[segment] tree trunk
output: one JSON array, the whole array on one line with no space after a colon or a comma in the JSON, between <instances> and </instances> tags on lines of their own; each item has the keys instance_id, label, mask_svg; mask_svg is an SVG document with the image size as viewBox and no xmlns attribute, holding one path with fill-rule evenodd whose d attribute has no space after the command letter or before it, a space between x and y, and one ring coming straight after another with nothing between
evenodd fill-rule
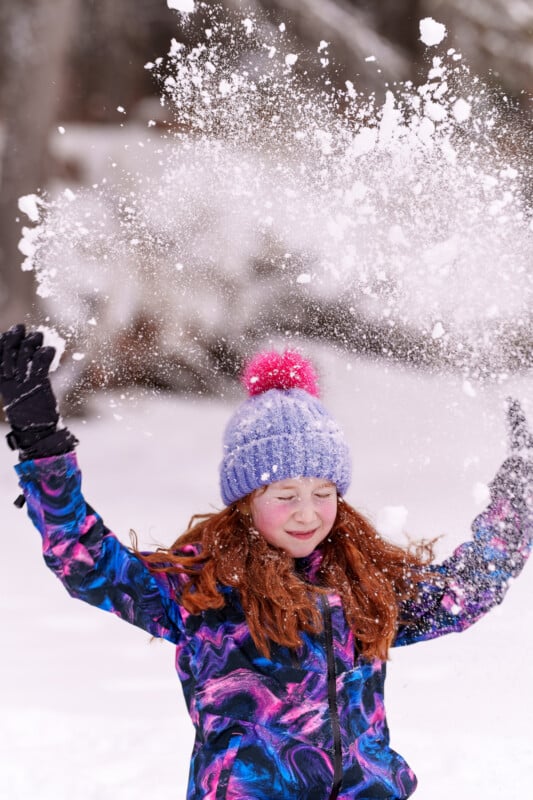
<instances>
[{"instance_id":1,"label":"tree trunk","mask_svg":"<svg viewBox=\"0 0 533 800\"><path fill-rule=\"evenodd\" d=\"M0 325L2 329L29 314L35 301L33 276L20 270L22 256L18 249L20 233L18 198L43 188L49 173L48 140L51 127L55 121L66 75L66 62L74 24L77 18L78 0L17 0L2 11L2 40L5 46L4 61L5 71L2 104L4 130L0 177Z\"/></svg>"}]
</instances>

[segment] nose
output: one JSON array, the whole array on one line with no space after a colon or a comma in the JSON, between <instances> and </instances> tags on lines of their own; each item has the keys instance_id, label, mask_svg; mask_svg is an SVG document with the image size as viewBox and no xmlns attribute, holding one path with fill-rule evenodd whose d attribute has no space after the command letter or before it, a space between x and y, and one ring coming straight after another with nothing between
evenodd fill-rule
<instances>
[{"instance_id":1,"label":"nose","mask_svg":"<svg viewBox=\"0 0 533 800\"><path fill-rule=\"evenodd\" d=\"M312 499L301 499L296 510L295 509L294 516L295 520L301 523L307 523L315 521L317 515Z\"/></svg>"}]
</instances>

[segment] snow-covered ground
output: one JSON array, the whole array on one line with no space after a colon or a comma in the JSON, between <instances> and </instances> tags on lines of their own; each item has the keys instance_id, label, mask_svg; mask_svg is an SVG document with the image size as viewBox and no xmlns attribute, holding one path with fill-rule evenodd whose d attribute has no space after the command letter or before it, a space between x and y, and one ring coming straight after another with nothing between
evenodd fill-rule
<instances>
[{"instance_id":1,"label":"snow-covered ground","mask_svg":"<svg viewBox=\"0 0 533 800\"><path fill-rule=\"evenodd\" d=\"M3 515L0 567L0 617L2 628L0 747L0 795L11 800L136 800L184 798L192 733L173 666L173 650L167 643L150 642L146 635L108 615L71 599L42 563L38 536L24 514L11 505L18 491L8 448L0 450L0 498ZM416 537L444 534L438 553L443 557L469 535L469 523L481 509L482 483L490 479L505 453L502 399L511 391L524 400L533 419L532 377L513 378L506 386L465 391L458 376L431 376L333 355L325 349L315 350L326 403L342 422L353 446L354 480L347 498L374 518L386 519L385 507L406 507L408 532ZM531 795L533 764L531 662L533 655L533 571L529 564L502 605L468 632L393 652L389 667L388 712L393 747L405 755L420 778L417 800L520 800ZM234 402L145 397L123 402L118 395L102 395L94 401L100 419L74 420L70 424L81 440L79 455L85 478L85 494L124 542L133 527L144 545L171 541L183 530L191 514L218 506L217 472L222 430ZM394 510L388 518L401 519L402 513Z\"/></svg>"}]
</instances>

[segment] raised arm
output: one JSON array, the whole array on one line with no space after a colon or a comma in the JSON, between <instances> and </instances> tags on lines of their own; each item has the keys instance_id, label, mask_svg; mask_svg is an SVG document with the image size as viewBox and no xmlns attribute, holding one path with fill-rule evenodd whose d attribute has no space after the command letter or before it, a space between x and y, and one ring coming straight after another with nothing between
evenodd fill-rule
<instances>
[{"instance_id":1,"label":"raised arm","mask_svg":"<svg viewBox=\"0 0 533 800\"><path fill-rule=\"evenodd\" d=\"M406 603L401 610L400 624L394 647L438 637L451 632L459 632L465 630L503 600L511 580L521 572L531 550L533 535L533 440L520 405L515 399L508 402L508 418L511 454L503 463L490 486L490 502L488 508L472 524L473 538L457 548L450 558L432 568L436 578L435 582L421 582L419 596L416 602Z\"/></svg>"},{"instance_id":2,"label":"raised arm","mask_svg":"<svg viewBox=\"0 0 533 800\"><path fill-rule=\"evenodd\" d=\"M81 492L81 477L73 450L76 440L66 428L58 427L59 417L48 373L54 353L53 348L42 347L42 334L26 334L24 326L18 325L0 338L0 391L3 397L5 413L12 430L7 438L11 448L19 450L21 462L16 468L31 519L42 535L44 559L72 596L108 611L156 636L178 643L183 629L180 609L174 598L178 585L171 587L165 575L155 575L105 527L101 518L88 506Z\"/></svg>"},{"instance_id":3,"label":"raised arm","mask_svg":"<svg viewBox=\"0 0 533 800\"><path fill-rule=\"evenodd\" d=\"M81 478L75 455L72 451L66 455L21 462L16 468L22 489L27 500L29 515L41 535L45 562L61 581L70 595L114 614L156 636L178 643L183 627L178 604L173 600L172 589L165 575L155 575L107 529L99 515L85 501L81 492Z\"/></svg>"}]
</instances>

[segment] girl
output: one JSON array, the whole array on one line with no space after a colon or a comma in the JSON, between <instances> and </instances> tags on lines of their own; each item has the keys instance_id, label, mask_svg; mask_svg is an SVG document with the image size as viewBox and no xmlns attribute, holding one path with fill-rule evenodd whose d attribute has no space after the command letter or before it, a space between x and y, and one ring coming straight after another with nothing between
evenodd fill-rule
<instances>
[{"instance_id":1,"label":"girl","mask_svg":"<svg viewBox=\"0 0 533 800\"><path fill-rule=\"evenodd\" d=\"M343 499L350 481L350 453L341 431L317 398L316 378L310 364L293 352L263 354L252 361L244 375L250 398L235 411L226 429L219 475L224 511L196 518L187 532L168 548L147 554L124 547L82 497L74 449L77 440L60 423L48 373L54 350L42 346L42 336L17 325L0 339L0 390L11 429L7 442L21 454L17 470L30 516L42 535L45 561L72 594L177 645L177 668L196 733L190 769L188 800L400 800L413 794L417 780L404 759L390 748L382 694L388 648L464 630L503 599L509 579L520 572L529 553L532 531L533 440L517 401L509 403L512 455L504 462L491 486L491 504L473 523L473 537L441 565L431 565L432 545L422 544L413 553L388 543Z\"/></svg>"}]
</instances>

